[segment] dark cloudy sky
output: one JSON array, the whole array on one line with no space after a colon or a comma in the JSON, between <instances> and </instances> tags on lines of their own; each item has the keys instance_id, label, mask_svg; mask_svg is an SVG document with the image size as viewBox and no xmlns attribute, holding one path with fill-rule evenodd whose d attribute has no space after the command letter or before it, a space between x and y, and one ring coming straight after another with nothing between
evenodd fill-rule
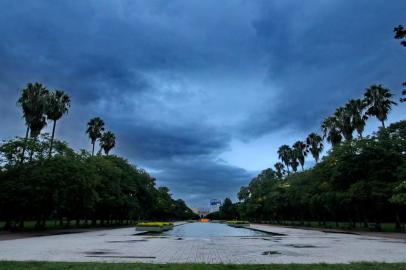
<instances>
[{"instance_id":1,"label":"dark cloudy sky","mask_svg":"<svg viewBox=\"0 0 406 270\"><path fill-rule=\"evenodd\" d=\"M184 198L190 206L207 206L209 199L231 197L259 171L276 163L276 147L304 138L309 132L318 131L321 120L349 98L361 96L364 88L375 83L382 83L389 87L399 96L401 82L406 79L406 52L393 37L393 26L406 23L406 4L405 0L253 1L244 0L182 1L50 1L0 0L0 139L24 135L24 123L16 103L18 92L27 82L40 81L52 89L65 89L72 96L72 106L68 116L62 120L57 128L57 136L76 148L90 148L90 143L84 131L88 118L101 116L118 138L115 153L146 169L158 179L158 184L168 186L176 198ZM405 109L397 107L391 114L390 121L405 119ZM376 120L368 123L369 133L377 127Z\"/></svg>"}]
</instances>

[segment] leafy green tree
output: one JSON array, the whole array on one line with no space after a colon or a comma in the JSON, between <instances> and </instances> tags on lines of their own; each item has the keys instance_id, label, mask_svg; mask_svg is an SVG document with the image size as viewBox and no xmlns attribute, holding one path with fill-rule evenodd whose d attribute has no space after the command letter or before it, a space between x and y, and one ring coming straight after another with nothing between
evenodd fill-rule
<instances>
[{"instance_id":1,"label":"leafy green tree","mask_svg":"<svg viewBox=\"0 0 406 270\"><path fill-rule=\"evenodd\" d=\"M299 162L301 166L303 172L304 168L303 168L304 166L305 158L307 155L307 148L305 143L301 141L298 141L293 144L293 148L294 154Z\"/></svg>"},{"instance_id":2,"label":"leafy green tree","mask_svg":"<svg viewBox=\"0 0 406 270\"><path fill-rule=\"evenodd\" d=\"M109 131L104 133L103 133L100 138L100 147L104 150L105 154L105 155L109 155L110 150L114 148L115 146L116 139L115 134Z\"/></svg>"},{"instance_id":3,"label":"leafy green tree","mask_svg":"<svg viewBox=\"0 0 406 270\"><path fill-rule=\"evenodd\" d=\"M396 39L400 39L401 41L401 45L406 47L406 31L402 25L398 25L398 26L394 28L395 38Z\"/></svg>"},{"instance_id":4,"label":"leafy green tree","mask_svg":"<svg viewBox=\"0 0 406 270\"><path fill-rule=\"evenodd\" d=\"M287 170L288 176L290 172L289 170L289 167L291 162L292 150L288 145L281 145L283 146L279 147L278 152L277 151L279 159L285 164Z\"/></svg>"},{"instance_id":5,"label":"leafy green tree","mask_svg":"<svg viewBox=\"0 0 406 270\"><path fill-rule=\"evenodd\" d=\"M400 98L400 102L406 102L406 89L405 89L402 91L402 95L405 97ZM401 84L405 87L406 87L406 82L403 82L403 84Z\"/></svg>"},{"instance_id":6,"label":"leafy green tree","mask_svg":"<svg viewBox=\"0 0 406 270\"><path fill-rule=\"evenodd\" d=\"M58 120L62 118L62 116L68 112L70 105L70 98L65 92L60 90L56 90L55 92L50 92L47 96L46 108L46 112L45 112L48 119L53 121L53 126L51 139L49 151L49 157L51 157L55 133L56 123Z\"/></svg>"},{"instance_id":7,"label":"leafy green tree","mask_svg":"<svg viewBox=\"0 0 406 270\"><path fill-rule=\"evenodd\" d=\"M367 112L366 110L367 115L376 117L381 123L383 128L385 128L384 122L387 118L388 114L392 109L392 105L396 105L396 103L392 100L393 96L389 89L385 88L381 85L372 85L371 87L367 88L364 94L364 98L367 105Z\"/></svg>"},{"instance_id":8,"label":"leafy green tree","mask_svg":"<svg viewBox=\"0 0 406 270\"><path fill-rule=\"evenodd\" d=\"M248 187L241 187L239 192L238 192L237 196L239 200L240 201L244 201L248 199L250 195L250 192Z\"/></svg>"},{"instance_id":9,"label":"leafy green tree","mask_svg":"<svg viewBox=\"0 0 406 270\"><path fill-rule=\"evenodd\" d=\"M321 127L324 133L323 137L331 144L333 148L341 143L342 139L342 136L338 126L337 120L334 116L330 116L323 121Z\"/></svg>"},{"instance_id":10,"label":"leafy green tree","mask_svg":"<svg viewBox=\"0 0 406 270\"><path fill-rule=\"evenodd\" d=\"M92 156L94 156L94 150L96 141L102 136L102 132L104 131L104 122L100 117L91 118L87 125L87 129L86 132L88 135L91 141L92 145Z\"/></svg>"},{"instance_id":11,"label":"leafy green tree","mask_svg":"<svg viewBox=\"0 0 406 270\"><path fill-rule=\"evenodd\" d=\"M306 142L308 150L312 155L316 162L317 164L319 160L319 156L323 149L322 137L319 135L315 133L310 133L306 139Z\"/></svg>"},{"instance_id":12,"label":"leafy green tree","mask_svg":"<svg viewBox=\"0 0 406 270\"><path fill-rule=\"evenodd\" d=\"M406 206L406 180L405 180L396 185L393 191L393 194L389 200L390 202L399 208L405 208ZM396 213L396 227L399 231L401 228L401 222L399 214L399 209Z\"/></svg>"},{"instance_id":13,"label":"leafy green tree","mask_svg":"<svg viewBox=\"0 0 406 270\"><path fill-rule=\"evenodd\" d=\"M236 219L238 218L238 214L237 210L235 206L229 198L227 198L223 201L225 202L220 207L220 216L222 219L233 220L231 219Z\"/></svg>"},{"instance_id":14,"label":"leafy green tree","mask_svg":"<svg viewBox=\"0 0 406 270\"><path fill-rule=\"evenodd\" d=\"M398 25L398 26L394 28L395 38L396 39L400 39L401 41L401 45L405 47L406 47L406 31L402 25ZM400 98L400 102L406 102L406 97L402 97L404 98ZM402 93L403 96L406 96L406 90L403 90ZM402 86L406 86L406 82L403 82Z\"/></svg>"}]
</instances>

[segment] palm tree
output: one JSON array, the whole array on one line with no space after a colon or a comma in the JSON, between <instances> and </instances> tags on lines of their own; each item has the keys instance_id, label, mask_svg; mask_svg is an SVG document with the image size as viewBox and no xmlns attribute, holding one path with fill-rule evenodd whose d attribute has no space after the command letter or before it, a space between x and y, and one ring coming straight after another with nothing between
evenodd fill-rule
<instances>
[{"instance_id":1,"label":"palm tree","mask_svg":"<svg viewBox=\"0 0 406 270\"><path fill-rule=\"evenodd\" d=\"M305 158L307 155L307 148L305 143L301 141L298 141L293 144L293 150L295 155L301 166L303 172L304 170L303 165L304 167Z\"/></svg>"},{"instance_id":2,"label":"palm tree","mask_svg":"<svg viewBox=\"0 0 406 270\"><path fill-rule=\"evenodd\" d=\"M104 131L104 122L100 117L91 118L87 125L88 127L86 131L86 132L91 140L92 146L92 156L94 156L94 150L96 141L102 136L102 132Z\"/></svg>"},{"instance_id":3,"label":"palm tree","mask_svg":"<svg viewBox=\"0 0 406 270\"><path fill-rule=\"evenodd\" d=\"M285 172L284 168L284 164L280 162L278 162L274 164L275 169L277 174L279 178L282 178Z\"/></svg>"},{"instance_id":4,"label":"palm tree","mask_svg":"<svg viewBox=\"0 0 406 270\"><path fill-rule=\"evenodd\" d=\"M406 102L406 89L402 91L402 95L405 97L400 98L400 102ZM402 84L405 88L406 86L406 82L403 82Z\"/></svg>"},{"instance_id":5,"label":"palm tree","mask_svg":"<svg viewBox=\"0 0 406 270\"><path fill-rule=\"evenodd\" d=\"M366 120L369 118L364 114L364 110L366 106L366 105L364 101L359 99L351 99L346 105L346 110L350 113L351 117L351 123L357 132L360 138L362 139L362 134L364 130L365 124L366 126Z\"/></svg>"},{"instance_id":6,"label":"palm tree","mask_svg":"<svg viewBox=\"0 0 406 270\"><path fill-rule=\"evenodd\" d=\"M106 155L108 155L110 150L115 147L115 140L116 140L115 136L112 132L108 131L103 134L102 135L100 139L100 146L104 151Z\"/></svg>"},{"instance_id":7,"label":"palm tree","mask_svg":"<svg viewBox=\"0 0 406 270\"><path fill-rule=\"evenodd\" d=\"M70 97L62 91L61 90L57 90L54 92L52 92L48 95L46 112L47 118L53 121L53 127L52 131L50 147L49 152L49 157L51 157L52 150L53 146L54 137L55 133L56 123L63 115L67 113L70 106Z\"/></svg>"},{"instance_id":8,"label":"palm tree","mask_svg":"<svg viewBox=\"0 0 406 270\"><path fill-rule=\"evenodd\" d=\"M352 135L355 128L352 124L351 119L351 114L348 108L339 107L334 114L334 116L336 120L336 124L344 138L347 140L352 140Z\"/></svg>"},{"instance_id":9,"label":"palm tree","mask_svg":"<svg viewBox=\"0 0 406 270\"><path fill-rule=\"evenodd\" d=\"M290 147L289 146L285 144L286 145L283 145L279 148L277 153L278 153L279 158L285 165L286 166L288 175L290 174L289 167L291 160L292 151Z\"/></svg>"},{"instance_id":10,"label":"palm tree","mask_svg":"<svg viewBox=\"0 0 406 270\"><path fill-rule=\"evenodd\" d=\"M322 137L319 135L315 133L310 133L306 139L306 141L307 147L310 152L314 158L316 162L317 164L318 162L320 153L322 152L323 148Z\"/></svg>"},{"instance_id":11,"label":"palm tree","mask_svg":"<svg viewBox=\"0 0 406 270\"><path fill-rule=\"evenodd\" d=\"M392 108L392 105L397 105L392 99L393 95L389 89L385 88L381 85L372 85L371 87L367 88L364 94L364 99L368 107L366 114L370 116L375 116L381 123L383 128L385 128L384 122L387 118L389 112Z\"/></svg>"},{"instance_id":12,"label":"palm tree","mask_svg":"<svg viewBox=\"0 0 406 270\"><path fill-rule=\"evenodd\" d=\"M36 139L40 133L42 129L46 126L46 120L44 114L46 106L46 102L48 91L45 86L37 82L35 83L28 83L26 87L22 91L21 95L17 102L22 108L23 112L23 116L27 127L25 137L23 149L21 157L21 162L23 161L28 137L29 133L32 138Z\"/></svg>"},{"instance_id":13,"label":"palm tree","mask_svg":"<svg viewBox=\"0 0 406 270\"><path fill-rule=\"evenodd\" d=\"M323 138L327 138L325 139L331 144L333 148L341 142L342 138L342 136L338 127L337 120L334 116L330 116L323 121L321 127L323 131Z\"/></svg>"},{"instance_id":14,"label":"palm tree","mask_svg":"<svg viewBox=\"0 0 406 270\"><path fill-rule=\"evenodd\" d=\"M297 172L297 168L299 164L297 154L294 150L291 150L290 162L289 163L292 168L293 173L294 172Z\"/></svg>"}]
</instances>

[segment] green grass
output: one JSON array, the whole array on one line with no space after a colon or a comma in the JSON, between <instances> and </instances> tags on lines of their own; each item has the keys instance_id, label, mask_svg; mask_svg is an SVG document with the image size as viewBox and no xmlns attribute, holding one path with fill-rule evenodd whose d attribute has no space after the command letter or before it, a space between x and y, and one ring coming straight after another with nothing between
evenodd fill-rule
<instances>
[{"instance_id":1,"label":"green grass","mask_svg":"<svg viewBox=\"0 0 406 270\"><path fill-rule=\"evenodd\" d=\"M143 264L137 263L133 264L111 263L82 263L28 262L5 262L0 262L0 270L82 270L155 270L159 269L174 270L222 270L226 269L241 270L263 270L267 269L274 270L406 270L406 263L363 263L341 264L292 264L248 265L216 264L212 265L202 264Z\"/></svg>"},{"instance_id":2,"label":"green grass","mask_svg":"<svg viewBox=\"0 0 406 270\"><path fill-rule=\"evenodd\" d=\"M110 227L114 227L127 226L126 224L121 224L117 223L107 224L106 223L102 224L99 220L96 223L96 225L92 225L90 220L87 224L86 224L84 220L80 220L79 226L76 226L76 221L71 221L70 225L68 226L65 221L65 223L61 226L59 225L59 221L49 220L47 220L45 224L45 228L40 228L42 229L35 228L36 221L25 221L24 224L24 228L18 230L21 231L27 232L34 231L40 231L53 230L74 229L96 228ZM0 231L4 231L4 227L5 223L4 221L0 221Z\"/></svg>"}]
</instances>

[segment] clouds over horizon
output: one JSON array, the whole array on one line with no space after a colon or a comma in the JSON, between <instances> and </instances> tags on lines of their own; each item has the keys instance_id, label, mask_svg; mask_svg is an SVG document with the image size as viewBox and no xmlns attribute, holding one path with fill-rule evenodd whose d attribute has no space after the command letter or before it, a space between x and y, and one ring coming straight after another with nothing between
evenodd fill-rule
<instances>
[{"instance_id":1,"label":"clouds over horizon","mask_svg":"<svg viewBox=\"0 0 406 270\"><path fill-rule=\"evenodd\" d=\"M72 97L72 108L57 128L57 136L76 148L89 148L89 142L84 132L87 119L97 115L102 117L118 139L114 152L124 156L134 163L150 170L160 184L168 186L176 197L185 199L190 206L206 206L209 199L231 197L261 169L274 163L276 159L276 146L300 139L310 131L317 130L321 120L348 99L361 96L364 89L373 83L383 83L399 94L406 69L404 62L406 52L393 37L392 30L395 25L406 24L404 13L406 2L399 0L389 3L382 1L221 1L117 1L111 2L89 1L16 1L7 0L0 3L0 30L2 34L0 45L0 110L3 125L9 128L0 130L0 139L23 134L24 128L21 113L15 105L19 90L29 81L41 81L50 88L66 89ZM393 120L404 118L404 111L397 109L392 113Z\"/></svg>"}]
</instances>

